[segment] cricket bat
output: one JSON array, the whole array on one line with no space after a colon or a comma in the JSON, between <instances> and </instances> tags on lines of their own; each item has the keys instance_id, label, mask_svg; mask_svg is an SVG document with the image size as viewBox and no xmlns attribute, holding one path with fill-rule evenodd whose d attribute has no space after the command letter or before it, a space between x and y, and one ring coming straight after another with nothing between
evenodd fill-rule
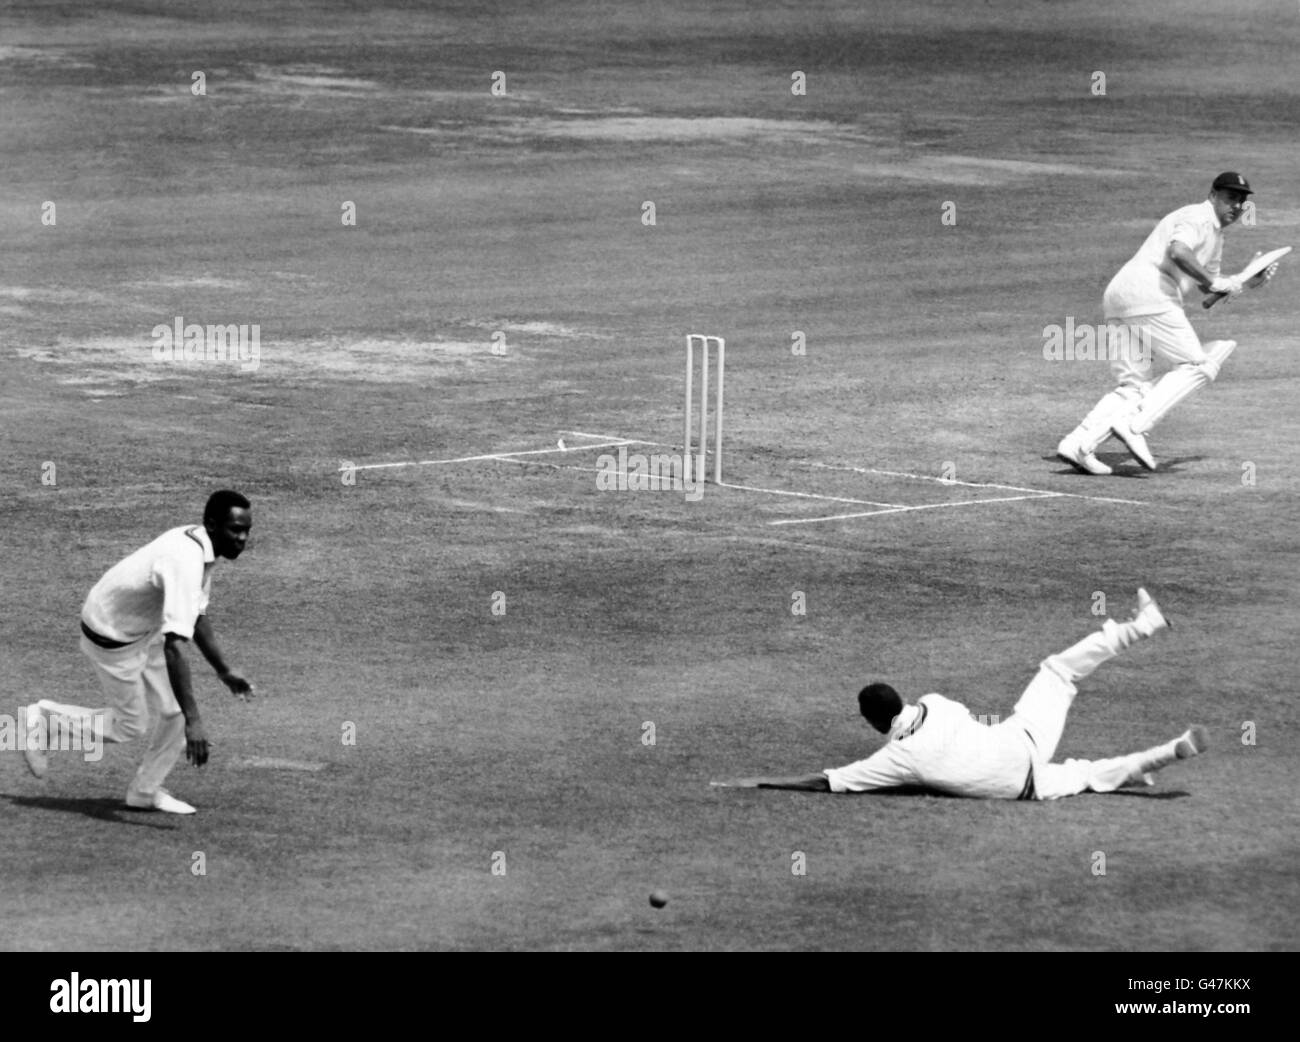
<instances>
[{"instance_id":1,"label":"cricket bat","mask_svg":"<svg viewBox=\"0 0 1300 1042\"><path fill-rule=\"evenodd\" d=\"M1262 254L1251 261L1237 276L1246 282L1292 251L1292 247L1287 246ZM1206 296L1202 302L1203 308L1209 309L1229 294L1223 293L1213 293Z\"/></svg>"}]
</instances>

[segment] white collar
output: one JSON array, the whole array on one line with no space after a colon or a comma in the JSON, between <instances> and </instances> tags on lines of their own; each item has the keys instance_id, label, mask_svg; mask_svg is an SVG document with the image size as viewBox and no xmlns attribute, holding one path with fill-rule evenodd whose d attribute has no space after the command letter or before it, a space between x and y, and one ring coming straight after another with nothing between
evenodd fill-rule
<instances>
[{"instance_id":1,"label":"white collar","mask_svg":"<svg viewBox=\"0 0 1300 1042\"><path fill-rule=\"evenodd\" d=\"M921 711L920 705L905 705L891 722L889 737L892 739L910 727L916 720Z\"/></svg>"},{"instance_id":2,"label":"white collar","mask_svg":"<svg viewBox=\"0 0 1300 1042\"><path fill-rule=\"evenodd\" d=\"M205 564L212 564L215 560L215 553L209 536L203 524L186 528L185 533L199 544L203 550Z\"/></svg>"}]
</instances>

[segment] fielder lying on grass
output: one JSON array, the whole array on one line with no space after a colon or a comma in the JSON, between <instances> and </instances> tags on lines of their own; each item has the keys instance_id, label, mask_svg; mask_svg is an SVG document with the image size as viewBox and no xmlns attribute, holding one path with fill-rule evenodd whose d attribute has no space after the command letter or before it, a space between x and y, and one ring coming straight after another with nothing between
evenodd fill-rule
<instances>
[{"instance_id":1,"label":"fielder lying on grass","mask_svg":"<svg viewBox=\"0 0 1300 1042\"><path fill-rule=\"evenodd\" d=\"M983 798L1048 800L1088 792L1110 792L1123 787L1154 784L1151 772L1206 750L1206 733L1199 725L1163 745L1128 755L1095 761L1075 759L1052 763L1079 680L1139 640L1169 626L1156 603L1145 590L1138 589L1138 609L1130 621L1119 623L1107 618L1101 630L1045 660L1006 721L990 726L977 721L963 705L937 694L923 695L915 705L906 705L892 687L879 682L867 686L858 694L861 714L877 731L889 735L887 744L867 758L844 767L798 777L763 777L711 783L723 787L792 789L844 793L913 786L948 795Z\"/></svg>"}]
</instances>

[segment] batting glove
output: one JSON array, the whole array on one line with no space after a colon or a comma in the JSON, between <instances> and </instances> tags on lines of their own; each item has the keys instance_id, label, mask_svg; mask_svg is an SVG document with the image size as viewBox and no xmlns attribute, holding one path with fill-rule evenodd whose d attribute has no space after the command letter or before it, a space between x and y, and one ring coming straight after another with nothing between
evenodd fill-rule
<instances>
[{"instance_id":1,"label":"batting glove","mask_svg":"<svg viewBox=\"0 0 1300 1042\"><path fill-rule=\"evenodd\" d=\"M1212 281L1209 288L1209 293L1225 293L1232 297L1239 295L1243 290L1243 282L1238 276L1223 277L1218 275Z\"/></svg>"}]
</instances>

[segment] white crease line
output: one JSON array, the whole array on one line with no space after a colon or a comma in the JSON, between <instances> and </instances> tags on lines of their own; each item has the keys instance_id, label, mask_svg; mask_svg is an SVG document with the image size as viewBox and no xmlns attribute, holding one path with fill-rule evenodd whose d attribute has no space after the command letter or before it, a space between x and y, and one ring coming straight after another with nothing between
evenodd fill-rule
<instances>
[{"instance_id":1,"label":"white crease line","mask_svg":"<svg viewBox=\"0 0 1300 1042\"><path fill-rule=\"evenodd\" d=\"M886 507L896 507L900 505L880 502L786 490L781 490L722 482L718 487L757 492L761 493L819 500L823 501L838 502Z\"/></svg>"},{"instance_id":2,"label":"white crease line","mask_svg":"<svg viewBox=\"0 0 1300 1042\"><path fill-rule=\"evenodd\" d=\"M601 474L607 472L605 468L595 467L586 467L553 463L542 461L507 459L502 458L500 462L515 463L521 466L545 467L552 469ZM679 480L678 476L664 474L656 475L651 473L639 476L644 480L652 482L674 482ZM659 491L655 489L638 490L629 489L617 491ZM675 488L671 491L685 492L683 488Z\"/></svg>"},{"instance_id":3,"label":"white crease line","mask_svg":"<svg viewBox=\"0 0 1300 1042\"><path fill-rule=\"evenodd\" d=\"M1081 499L1086 501L1130 505L1140 505L1142 506L1151 505L1147 502L1130 500L1121 498L1113 497L1085 496L1087 495L1064 492L1052 492L1051 495L1060 497Z\"/></svg>"},{"instance_id":4,"label":"white crease line","mask_svg":"<svg viewBox=\"0 0 1300 1042\"><path fill-rule=\"evenodd\" d=\"M600 439L605 440L612 440L628 444L661 444L659 443L633 439L622 439L615 435L601 434L595 434L586 432L570 430L566 430L558 432L563 435L571 435L579 437Z\"/></svg>"},{"instance_id":5,"label":"white crease line","mask_svg":"<svg viewBox=\"0 0 1300 1042\"><path fill-rule=\"evenodd\" d=\"M737 490L853 504L892 507L899 505L893 504L785 490L780 490L722 482L719 486L710 481L705 483L705 488L727 488ZM526 460L500 458L501 462L517 463L522 466L540 466L566 470L595 473L603 473L605 469L596 467L584 467ZM656 475L652 473L639 476L642 480L661 482L681 480L678 475Z\"/></svg>"},{"instance_id":6,"label":"white crease line","mask_svg":"<svg viewBox=\"0 0 1300 1042\"><path fill-rule=\"evenodd\" d=\"M409 461L363 465L337 468L339 473L361 470L394 468L412 466L437 465L490 460L513 462L515 457L584 451L592 448L622 446L637 444L656 444L634 440L621 439L616 441L534 450L526 450L504 453L494 453L448 459Z\"/></svg>"},{"instance_id":7,"label":"white crease line","mask_svg":"<svg viewBox=\"0 0 1300 1042\"><path fill-rule=\"evenodd\" d=\"M899 507L894 504L786 490L781 490L723 482L719 485L707 481L705 487L724 488L833 502L889 507ZM585 467L507 458L503 456L492 457L502 462L516 463L522 466L540 466L575 471L595 473L604 473L603 468L593 467ZM641 476L644 480L662 482L679 480L679 475L662 475L646 474ZM640 444L656 444L644 442Z\"/></svg>"},{"instance_id":8,"label":"white crease line","mask_svg":"<svg viewBox=\"0 0 1300 1042\"><path fill-rule=\"evenodd\" d=\"M870 468L863 468L844 465L832 465L814 462L807 464L815 468L899 477L934 482L948 486L957 485L976 488L993 488L1012 491L1028 492L1082 499L1100 502L1107 502L1131 505L1149 505L1144 502L1117 498L1092 496L1076 493L1061 492L1054 490L1046 490L995 483L976 483L905 472L899 472Z\"/></svg>"},{"instance_id":9,"label":"white crease line","mask_svg":"<svg viewBox=\"0 0 1300 1042\"><path fill-rule=\"evenodd\" d=\"M1066 494L1048 492L1042 494L984 499L946 503L896 507L892 509L812 518L776 520L768 522L769 525L785 525L815 523L819 522L860 518L895 513L992 503L1001 503L1033 499L1060 498Z\"/></svg>"},{"instance_id":10,"label":"white crease line","mask_svg":"<svg viewBox=\"0 0 1300 1042\"><path fill-rule=\"evenodd\" d=\"M524 460L505 458L500 458L499 462L515 463L521 466L536 466L554 469L594 473L606 473L605 468L595 467L585 467L553 463L542 461ZM673 475L664 475L644 474L643 478L648 481L668 481L673 479Z\"/></svg>"}]
</instances>

